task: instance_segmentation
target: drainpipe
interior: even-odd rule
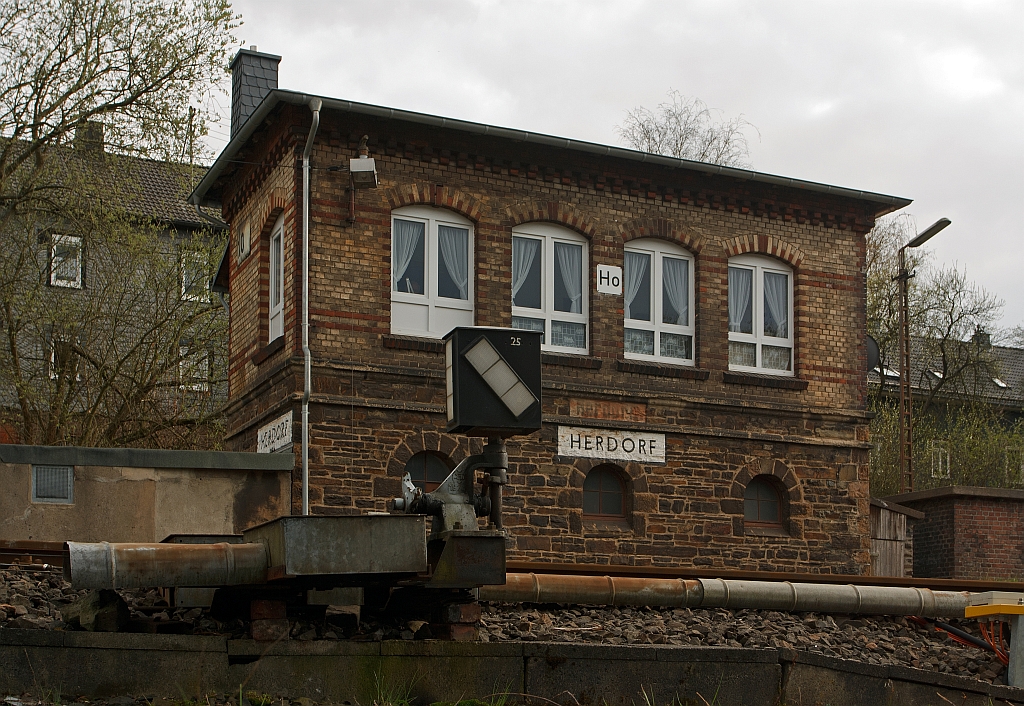
[[[313,116],[310,130],[302,156],[303,175],[302,268],[302,316],[301,331],[304,366],[304,384],[302,400],[301,452],[302,476],[302,515],[309,515],[309,470],[308,466],[309,442],[309,402],[311,391],[311,354],[309,346],[309,231],[310,187],[310,157],[315,136],[319,125],[322,102],[319,98],[312,98],[309,103]]]

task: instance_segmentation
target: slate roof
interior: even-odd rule
[[[983,371],[975,379],[969,374],[963,384],[983,400],[989,403],[1010,408],[1024,409],[1024,349],[1002,346],[993,346],[987,351],[992,360],[994,376]],[[934,371],[942,370],[936,361],[927,359],[923,339],[911,338],[911,385],[915,394],[928,392],[939,381]],[[885,375],[885,390],[897,392],[899,383],[898,370],[894,368]],[[869,371],[869,384],[877,386],[880,382],[879,370]],[[954,399],[958,394],[955,390],[941,391],[940,396]],[[890,364],[895,366],[899,363],[894,360]]]
[[[386,107],[273,88],[243,123],[233,123],[232,138],[188,198],[192,202],[211,205],[217,202],[223,187],[222,178],[230,176],[235,158],[273,109],[282,104],[307,106],[312,102],[321,101],[323,109],[374,116],[390,120],[426,125],[478,135],[484,135],[519,143],[527,143],[607,157],[660,165],[816,193],[820,193],[872,203],[876,205],[875,217],[903,208],[911,203],[910,199],[759,172],[753,170],[706,163],[583,141]]]
[[[125,182],[126,190],[119,192],[118,205],[130,213],[176,224],[203,226],[209,226],[210,222],[197,213],[195,207],[185,200],[206,169],[200,166],[192,166],[128,157],[106,156],[112,175]]]

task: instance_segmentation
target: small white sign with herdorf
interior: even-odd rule
[[[293,422],[292,410],[258,429],[257,453],[271,453],[291,445],[293,434],[292,430]]]
[[[558,426],[558,455],[613,460],[634,461],[644,463],[665,463],[665,434],[643,432],[606,430]]]

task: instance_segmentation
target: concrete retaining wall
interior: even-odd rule
[[[901,667],[880,667],[793,651],[690,647],[575,645],[556,643],[332,642],[285,642],[271,645],[221,637],[78,633],[1,629],[0,634],[0,690],[1,694],[41,693],[59,688],[63,699],[79,696],[146,695],[175,697],[237,691],[239,686],[281,696],[306,696],[318,702],[379,701],[384,691],[408,692],[418,704],[486,697],[494,693],[527,694],[569,704],[641,704],[641,687],[653,696],[654,703],[667,705],[677,696],[683,704],[714,703],[720,705],[768,706],[780,703],[841,706],[870,703],[909,706],[947,702],[963,706],[986,706],[992,702],[1024,705],[1024,690],[988,685],[974,680]]]
[[[276,454],[20,446],[0,445],[0,540],[154,542],[176,533],[207,534],[231,534],[289,512],[293,456]],[[73,469],[71,502],[42,502],[33,499],[33,465],[68,466]]]

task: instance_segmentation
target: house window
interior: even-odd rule
[[[282,215],[277,221],[271,233],[269,244],[270,275],[269,280],[269,331],[268,342],[272,342],[283,335],[284,307],[283,289],[284,285],[284,220]]]
[[[414,455],[407,463],[404,471],[409,474],[414,485],[427,493],[436,490],[452,471],[440,456],[429,452],[421,452]]]
[[[79,356],[76,350],[77,338],[67,335],[58,334],[51,331],[48,342],[49,352],[48,369],[51,380],[63,379],[81,381],[81,375],[79,369]]]
[[[744,527],[782,528],[782,507],[781,496],[774,483],[766,477],[756,476],[749,482],[744,492]]]
[[[728,269],[729,369],[779,375],[793,375],[793,274],[778,261],[756,256],[741,256],[730,259]]]
[[[49,285],[80,289],[83,281],[82,274],[82,240],[79,236],[65,235],[54,235],[51,240],[50,253],[50,274]]]
[[[179,381],[181,391],[187,391],[205,393],[209,391],[210,364],[208,351],[197,351],[193,352],[190,345],[180,345],[179,350]]]
[[[948,447],[947,442],[943,440],[934,440],[930,443],[931,465],[931,477],[935,479],[950,479],[950,453]]]
[[[473,272],[474,254],[473,227],[470,221],[452,212],[429,207],[414,206],[396,209],[392,214],[392,333],[439,338],[457,326],[472,326],[474,322],[473,287],[475,278]]]
[[[693,332],[691,303],[693,299],[693,259],[680,248],[669,243],[645,239],[632,242],[624,252],[623,301],[625,319],[624,338],[625,357],[630,358],[657,360],[678,364],[693,364]]]
[[[590,471],[585,478],[583,488],[583,513],[585,517],[596,518],[625,518],[625,487],[620,473],[616,467],[610,466],[598,466]]]
[[[1006,482],[1011,485],[1016,485],[1024,481],[1024,447],[1010,447],[1004,450],[1004,460],[1005,466]]]
[[[542,335],[542,349],[557,352],[586,353],[588,349],[587,242],[580,236],[567,229],[545,223],[533,223],[513,229],[512,247],[512,327],[522,329],[540,331]]]
[[[199,302],[209,301],[208,276],[207,258],[203,253],[183,251],[179,257],[179,270],[180,292],[182,301]]]
[[[72,504],[74,500],[73,496],[74,470],[72,466],[41,465],[32,465],[32,502]]]

